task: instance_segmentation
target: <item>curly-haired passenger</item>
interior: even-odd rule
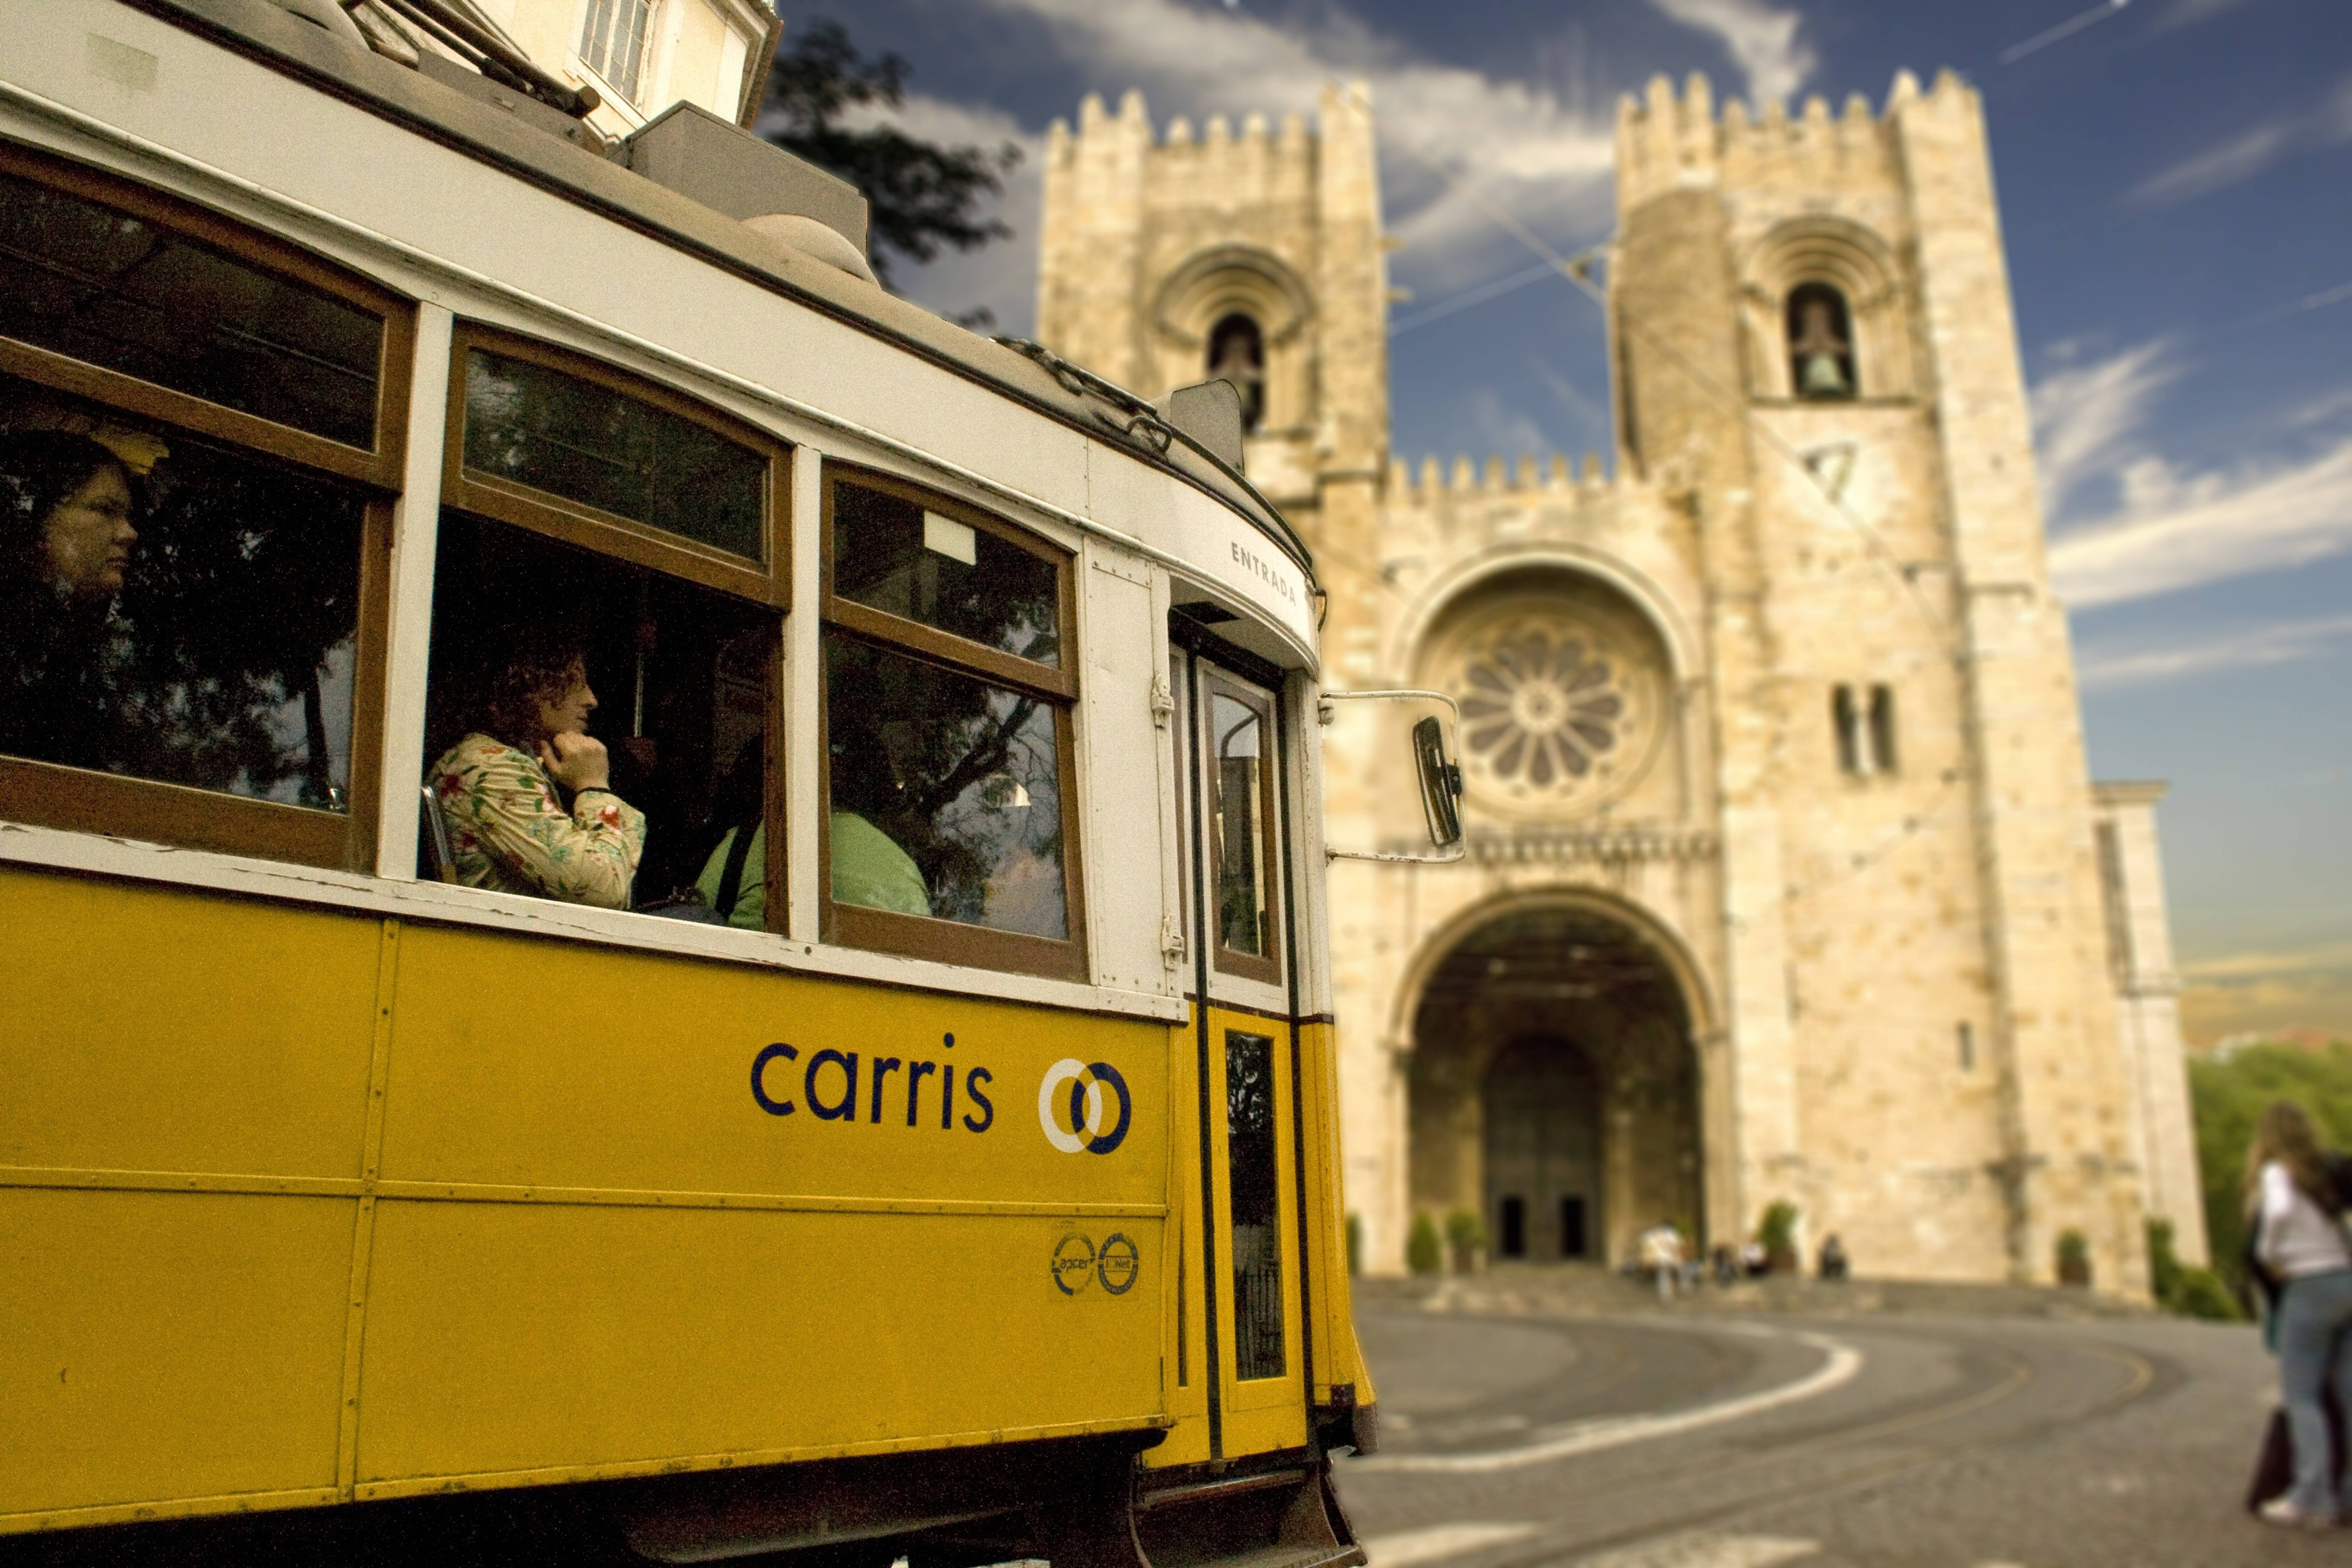
[[[631,884],[646,843],[645,816],[610,791],[607,748],[585,731],[597,700],[587,681],[583,637],[560,628],[520,623],[488,630],[472,643],[471,668],[463,678],[468,731],[434,763],[427,776],[448,832],[457,880],[467,885],[614,909],[628,908]]]

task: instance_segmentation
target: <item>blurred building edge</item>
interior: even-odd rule
[[[1642,1230],[1666,1219],[1708,1245],[1745,1238],[1778,1199],[1797,1206],[1800,1249],[1839,1232],[1861,1276],[2052,1281],[2063,1234],[2086,1237],[2099,1289],[2146,1293],[2145,1219],[2171,1218],[2186,1260],[2205,1252],[2154,826],[2154,786],[2090,784],[2064,611],[2049,584],[2032,434],[1979,94],[1948,72],[1927,89],[1902,72],[1885,104],[1717,105],[1703,78],[1620,105],[1608,309],[1615,459],[1398,463],[1389,450],[1388,284],[1372,106],[1364,89],[1325,85],[1316,117],[1153,124],[1138,93],[1048,133],[1036,336],[1055,351],[1151,398],[1213,374],[1239,393],[1248,471],[1314,544],[1329,594],[1323,680],[1331,688],[1445,687],[1463,700],[1469,855],[1455,868],[1334,867],[1330,910],[1349,1209],[1361,1217],[1367,1268],[1397,1271],[1415,1214],[1478,1213],[1498,1257],[1623,1262]],[[1328,837],[1347,847],[1407,847],[1420,824],[1402,714],[1350,713],[1324,733]]]
[[[2174,963],[2155,806],[2169,787],[2162,782],[2114,782],[2094,784],[2095,824],[2117,1005],[2118,1038],[2138,1094],[2133,1106],[2133,1134],[2151,1217],[2172,1219],[2182,1260],[2195,1267],[2210,1264],[2179,1009],[2179,978]]]
[[[681,102],[748,130],[757,117],[768,69],[783,26],[769,0],[276,0],[284,8],[341,33],[335,18],[343,14],[369,47],[448,82],[457,71],[482,77],[478,43],[485,38],[503,54],[524,59],[559,83],[593,91],[598,102],[583,120],[606,142],[623,142]],[[506,107],[525,116],[540,106],[528,94],[509,93]]]

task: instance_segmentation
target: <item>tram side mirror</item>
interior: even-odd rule
[[[1433,715],[1417,721],[1412,732],[1412,743],[1427,826],[1432,843],[1438,848],[1450,848],[1460,843],[1463,836],[1458,804],[1464,787],[1460,768],[1446,758],[1440,719]]]

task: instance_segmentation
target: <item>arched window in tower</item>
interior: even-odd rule
[[[1208,338],[1207,374],[1210,378],[1228,380],[1240,395],[1244,429],[1255,433],[1264,415],[1265,382],[1265,357],[1263,333],[1257,322],[1249,315],[1237,311],[1225,314],[1212,327]]]
[[[1793,392],[1802,399],[1841,399],[1853,397],[1857,393],[1851,314],[1843,293],[1829,284],[1811,281],[1791,290],[1787,297],[1786,320]]]

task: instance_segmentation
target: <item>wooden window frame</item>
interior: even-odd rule
[[[1278,751],[1282,742],[1276,721],[1276,697],[1220,668],[1212,657],[1205,659],[1202,674],[1204,699],[1195,721],[1202,727],[1202,755],[1211,775],[1200,781],[1203,803],[1215,805],[1218,785],[1214,771],[1221,760],[1214,750],[1213,698],[1221,694],[1258,714],[1265,739],[1259,780],[1263,831],[1258,873],[1265,914],[1262,941],[1275,951],[1260,956],[1238,952],[1223,945],[1215,893],[1224,883],[1223,832],[1211,835],[1207,901],[1213,963],[1218,973],[1277,985],[1283,982],[1278,937],[1284,928],[1284,912],[1279,900],[1279,857],[1286,849],[1280,841],[1276,780]]]
[[[482,323],[462,321],[453,333],[442,493],[445,504],[789,613],[791,584],[789,509],[791,467],[797,450],[792,444],[676,391],[588,356]],[[477,349],[585,381],[702,426],[732,444],[763,455],[769,462],[761,514],[764,559],[761,562],[546,490],[471,469],[465,466],[466,387],[469,354]]]
[[[372,490],[363,513],[360,547],[346,809],[339,814],[185,785],[23,759],[0,757],[0,819],[355,872],[374,871],[382,771],[392,506],[403,477],[414,358],[414,303],[282,241],[160,192],[14,145],[0,144],[0,172],[65,192],[173,231],[375,315],[382,321],[374,445],[366,450],[12,339],[0,336],[0,372],[63,395],[234,447],[267,462],[356,483]]]
[[[257,267],[374,314],[384,322],[379,360],[376,438],[373,448],[361,448],[10,338],[0,337],[0,370],[147,418],[257,449],[295,463],[396,493],[402,485],[414,360],[414,307],[412,301],[276,238],[169,195],[83,167],[0,142],[0,172],[110,207],[160,227],[171,229]]]
[[[792,578],[790,508],[796,463],[814,459],[794,445],[652,381],[562,348],[479,323],[460,321],[453,335],[442,500],[446,507],[773,611],[762,682],[766,701],[763,722],[765,930],[781,934],[788,929],[787,816],[789,790],[783,740],[783,682],[780,679]],[[583,379],[703,426],[725,439],[764,455],[768,462],[761,521],[766,563],[754,570],[744,557],[527,485],[475,473],[463,466],[467,352],[477,347]]]
[[[1074,720],[1078,695],[1073,553],[1002,519],[896,477],[845,464],[826,465],[820,523],[821,639],[837,635],[976,681],[1040,698],[1054,710],[1067,937],[1054,939],[834,901],[832,895],[829,658],[820,678],[818,736],[820,823],[817,878],[823,942],[955,964],[1077,981],[1088,979]],[[834,526],[835,487],[846,482],[894,496],[1009,542],[1055,566],[1057,665],[1047,666],[835,595]]]

